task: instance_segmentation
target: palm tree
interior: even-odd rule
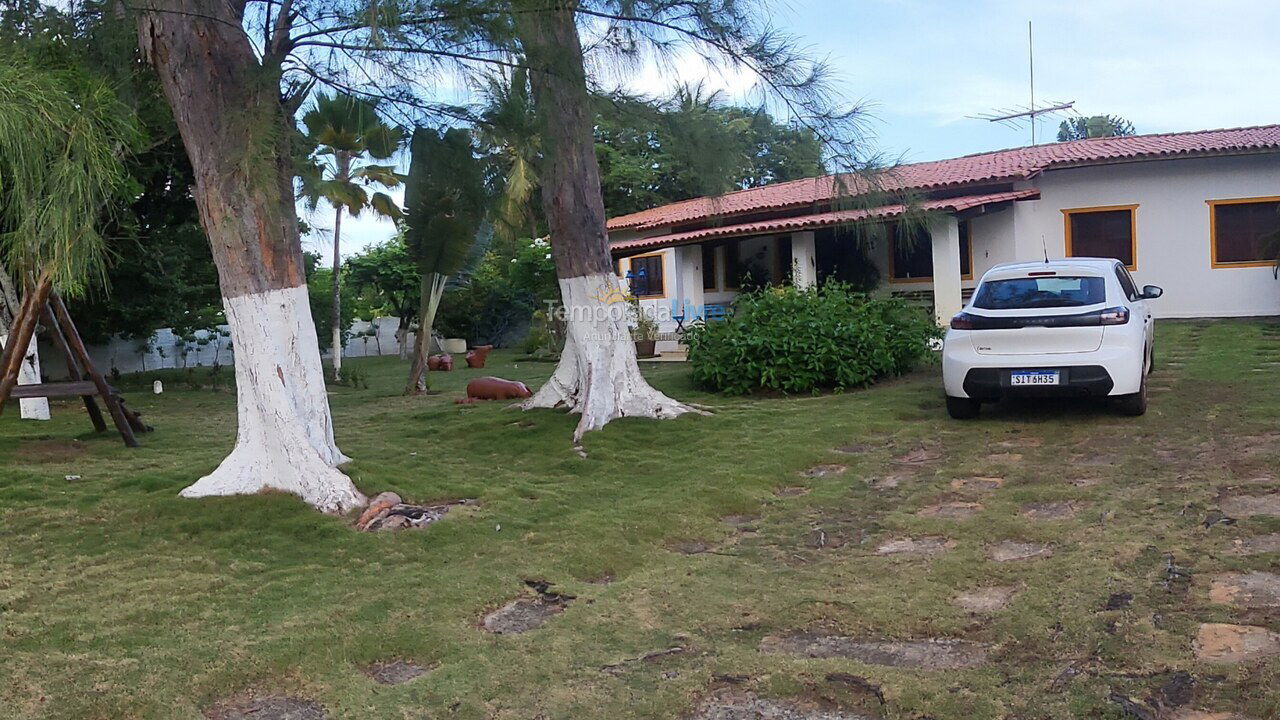
[[[470,133],[461,128],[451,128],[441,134],[431,129],[417,128],[412,137],[412,159],[406,187],[406,244],[421,273],[419,323],[412,366],[405,392],[417,395],[427,389],[427,358],[436,312],[450,276],[458,272],[465,266],[481,226],[486,202],[484,180]]]
[[[509,241],[523,233],[532,238],[538,237],[538,199],[539,178],[537,167],[541,147],[527,69],[522,66],[503,73],[489,76],[479,89],[484,102],[477,134],[480,145],[492,154],[501,187],[498,191],[494,218],[495,232],[501,239]]]
[[[322,197],[334,208],[335,215],[333,236],[332,343],[333,372],[336,380],[341,368],[341,315],[340,252],[341,223],[344,210],[356,217],[367,208],[382,216],[397,219],[403,214],[392,198],[384,192],[367,193],[366,187],[370,185],[393,187],[401,182],[393,166],[364,162],[366,157],[376,160],[387,160],[397,152],[404,138],[403,130],[383,121],[378,114],[376,103],[359,97],[339,93],[318,96],[315,105],[304,117],[309,146],[313,148],[311,164],[304,168],[303,186],[309,207],[314,209]]]

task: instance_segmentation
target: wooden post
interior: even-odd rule
[[[60,296],[55,292],[49,294],[50,303],[67,341],[81,365],[87,372],[104,401],[117,429],[128,447],[139,447],[132,427],[125,415],[123,408],[117,397],[100,372],[96,369],[78,332]]]
[[[49,273],[45,270],[33,289],[25,294],[3,352],[0,356],[0,412],[17,382],[20,368],[25,356],[25,352],[35,332],[40,307],[45,303],[52,289],[52,283]]]
[[[54,344],[64,356],[71,381],[81,381],[86,379],[84,371],[80,368],[47,301],[43,309],[44,322],[48,328],[49,334]],[[107,426],[100,410],[92,395],[83,395],[82,398],[87,412],[97,432],[103,432],[107,430]]]

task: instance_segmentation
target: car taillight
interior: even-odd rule
[[[1101,311],[1099,317],[1101,325],[1121,325],[1126,324],[1129,320],[1130,314],[1128,309],[1124,307],[1115,307],[1105,309]]]
[[[975,329],[974,317],[964,312],[962,312],[955,315],[950,322],[951,329],[967,330],[971,330]]]

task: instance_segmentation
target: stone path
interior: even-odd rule
[[[1023,560],[1044,558],[1053,555],[1053,550],[1050,546],[1038,543],[1009,540],[1005,540],[993,546],[988,553],[993,561],[1001,563]]]
[[[948,551],[957,545],[956,541],[941,537],[933,536],[928,536],[917,538],[901,538],[889,540],[881,543],[876,549],[877,555],[932,555]]]
[[[1280,655],[1280,634],[1263,627],[1217,623],[1205,623],[1200,625],[1193,646],[1196,658],[1203,662],[1214,664],[1235,664],[1260,660],[1269,657]]]
[[[959,520],[966,520],[972,518],[983,510],[983,505],[975,502],[949,502],[927,506],[917,511],[916,515],[920,517]]]
[[[714,692],[700,703],[692,716],[692,720],[875,720],[874,716],[857,712],[835,708],[824,708],[818,703],[784,699],[763,698],[746,691],[731,689]]]
[[[1009,604],[1017,589],[1011,586],[990,586],[962,592],[955,597],[953,601],[960,608],[973,613],[991,613],[1005,608]]]
[[[1215,576],[1211,581],[1209,593],[1210,601],[1216,604],[1228,605],[1240,608],[1280,608],[1280,575],[1262,571],[1243,573],[1225,573]]]
[[[979,667],[987,662],[990,647],[984,644],[962,640],[944,639],[928,639],[905,641],[881,641],[861,640],[845,636],[810,633],[797,633],[786,635],[765,637],[758,648],[764,653],[796,655],[813,658],[846,658],[869,664],[891,667],[936,670],[955,670]]]
[[[1257,516],[1280,517],[1280,493],[1268,493],[1260,495],[1234,495],[1221,498],[1219,502],[1220,509],[1228,516],[1239,519],[1251,518]]]
[[[205,715],[208,720],[327,720],[327,715],[322,706],[310,700],[285,696],[264,696],[260,697],[234,699],[221,702],[206,711]]]

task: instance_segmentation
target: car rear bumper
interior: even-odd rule
[[[1115,385],[1107,368],[1096,365],[1077,365],[1073,366],[998,368],[972,368],[965,374],[962,385],[966,397],[982,400],[996,400],[1009,397],[1108,396]],[[1058,371],[1059,381],[1058,385],[1011,385],[1011,374],[1015,370]]]
[[[954,341],[944,343],[942,358],[943,377],[946,394],[953,397],[970,397],[986,400],[993,400],[1008,396],[1105,396],[1125,395],[1138,392],[1145,372],[1145,354],[1141,344],[1134,347],[1106,344],[1093,352],[1013,355],[994,355],[977,353],[967,338],[958,338]],[[1011,386],[1010,373],[1015,370],[1058,370],[1060,384],[1051,386]]]

